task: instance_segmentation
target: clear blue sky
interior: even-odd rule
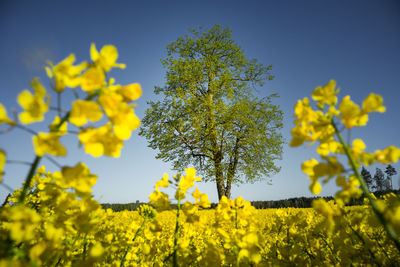
[[[381,114],[372,114],[368,126],[352,132],[352,138],[362,137],[367,145],[367,150],[372,151],[392,145],[400,146],[399,134],[400,96],[399,84],[400,58],[400,1],[177,1],[0,1],[0,91],[0,101],[9,109],[21,110],[15,99],[20,91],[27,88],[32,77],[40,77],[44,84],[50,84],[43,69],[46,59],[58,62],[73,52],[79,61],[89,60],[89,47],[91,42],[95,42],[98,48],[106,44],[113,44],[119,49],[120,62],[128,64],[126,70],[114,70],[112,74],[121,85],[136,82],[142,85],[143,95],[137,102],[136,112],[141,119],[147,106],[145,102],[156,99],[153,90],[155,85],[163,86],[165,73],[159,59],[166,57],[166,45],[188,32],[188,28],[202,27],[209,28],[216,24],[229,28],[233,31],[232,37],[243,49],[249,58],[255,58],[267,65],[272,64],[275,78],[260,89],[261,95],[277,93],[281,96],[276,102],[284,112],[284,128],[282,132],[288,143],[291,139],[290,131],[293,126],[293,108],[297,100],[310,95],[314,88],[334,78],[341,89],[340,98],[348,94],[359,104],[371,91],[382,95],[388,112]],[[166,172],[171,176],[170,164],[155,159],[155,151],[147,147],[147,141],[135,132],[131,139],[126,142],[119,159],[103,157],[94,158],[77,148],[78,141],[75,135],[62,139],[69,152],[68,157],[56,159],[62,164],[71,166],[80,161],[85,162],[93,173],[100,175],[94,190],[95,198],[101,202],[121,203],[147,201],[156,181]],[[242,196],[248,200],[272,200],[312,195],[308,191],[309,181],[300,168],[301,163],[315,155],[316,146],[295,148],[284,145],[283,160],[277,163],[283,170],[272,178],[273,186],[263,182],[233,188],[232,197]],[[6,150],[8,159],[30,161],[34,158],[31,137],[28,133],[16,129],[11,132],[0,136],[0,148]],[[19,187],[28,170],[28,166],[7,164],[4,181],[14,188]],[[199,191],[208,193],[212,202],[217,200],[216,186],[211,183],[200,183]],[[322,195],[332,195],[337,189],[332,181],[323,188]],[[35,130],[45,129],[47,123],[39,123],[31,125]],[[51,170],[58,169],[50,162],[44,159],[43,164]],[[8,192],[0,186],[0,199],[4,199]],[[367,167],[373,175],[379,165]],[[70,98],[66,96],[63,106],[70,106]],[[393,185],[399,187],[399,173]],[[400,164],[393,165],[400,173]]]

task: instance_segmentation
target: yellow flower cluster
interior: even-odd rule
[[[373,211],[389,236],[400,252],[400,243],[398,237],[400,233],[399,229],[400,213],[400,201],[398,196],[392,196],[389,206],[372,198],[364,180],[358,170],[362,164],[369,165],[378,162],[384,164],[388,164],[399,161],[400,155],[400,149],[394,146],[390,146],[382,150],[377,150],[373,153],[365,152],[366,144],[360,139],[354,139],[351,144],[345,143],[339,130],[341,123],[349,132],[352,127],[366,126],[368,119],[368,115],[372,112],[385,112],[382,96],[370,93],[363,101],[361,107],[350,100],[350,96],[345,96],[340,103],[337,110],[337,95],[340,90],[335,90],[336,82],[332,80],[323,87],[317,87],[312,94],[312,99],[317,102],[318,111],[313,109],[307,97],[298,101],[294,109],[295,125],[291,132],[293,137],[290,143],[291,146],[299,146],[306,142],[320,141],[317,151],[323,161],[319,162],[313,158],[303,163],[301,167],[311,180],[310,189],[314,194],[319,194],[322,189],[319,180],[324,177],[323,184],[336,176],[336,185],[342,188],[335,196],[335,200],[338,206],[332,203],[327,203],[322,199],[313,202],[313,208],[326,217],[326,224],[330,234],[335,226],[334,218],[339,218],[344,214],[343,207],[352,198],[359,198],[363,193],[367,197]],[[346,177],[345,168],[338,159],[338,155],[345,155],[353,172]]]
[[[117,63],[118,55],[117,49],[111,45],[106,45],[98,52],[94,44],[91,44],[90,53],[92,62],[83,62],[78,65],[74,65],[76,55],[72,54],[54,66],[51,62],[46,69],[47,75],[54,80],[53,89],[59,94],[63,93],[66,87],[73,88],[80,87],[87,95],[85,99],[78,99],[73,102],[71,110],[50,127],[50,133],[42,132],[33,137],[33,143],[36,154],[40,157],[49,154],[56,156],[65,156],[67,152],[66,148],[60,143],[60,138],[67,133],[67,121],[79,128],[79,140],[84,146],[85,152],[95,157],[103,155],[115,157],[120,157],[120,151],[123,146],[123,141],[129,139],[132,131],[139,127],[140,122],[134,112],[132,101],[137,100],[141,95],[142,91],[140,85],[136,83],[124,86],[115,83],[114,78],[106,79],[106,73],[113,68],[125,68],[124,64]],[[50,97],[43,85],[36,77],[31,83],[34,93],[32,95],[27,89],[18,95],[18,102],[24,110],[19,115],[19,121],[25,124],[42,121],[45,113],[49,110]],[[7,115],[5,108],[0,103],[0,124],[8,124],[15,126],[18,122],[11,120]],[[95,128],[94,126],[84,127],[88,122],[97,122],[103,117],[103,113],[107,116],[109,121],[102,126]],[[61,126],[66,127],[61,130]]]
[[[348,144],[343,144],[336,139],[338,124],[341,123],[348,129],[359,126],[365,126],[368,120],[368,114],[372,112],[384,112],[386,108],[383,105],[383,100],[381,96],[375,94],[371,94],[364,99],[361,110],[358,105],[351,101],[350,96],[345,96],[340,103],[338,110],[336,106],[338,90],[335,90],[336,82],[332,80],[323,87],[317,87],[312,94],[312,99],[317,102],[318,111],[313,109],[307,97],[302,100],[299,100],[294,109],[295,125],[291,132],[293,137],[289,145],[294,147],[299,146],[306,142],[311,142],[320,141],[317,150],[324,162],[318,162],[315,158],[303,163],[302,168],[303,172],[306,173],[311,181],[310,189],[313,193],[318,194],[322,191],[319,179],[324,178],[323,183],[336,176],[337,185],[342,187],[343,189],[337,197],[346,202],[352,197],[358,197],[362,193],[358,189],[359,181],[351,176],[347,179],[341,175],[344,170],[343,166],[339,161],[337,156],[327,156],[330,154],[346,154],[344,146],[348,148],[357,168],[361,164],[370,165],[377,161],[384,164],[395,162],[400,158],[400,149],[396,147],[391,146],[381,151],[378,150],[373,153],[365,152],[366,144],[360,139],[354,139],[352,145]]]

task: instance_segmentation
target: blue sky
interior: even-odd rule
[[[282,133],[288,143],[291,139],[290,131],[293,126],[293,108],[297,100],[310,95],[314,88],[335,79],[341,90],[339,98],[350,95],[353,101],[359,103],[371,92],[382,94],[387,111],[383,114],[371,114],[368,126],[352,131],[352,138],[362,138],[367,145],[367,150],[372,151],[392,145],[400,146],[399,136],[400,94],[398,78],[400,67],[400,2],[396,1],[10,1],[0,1],[0,82],[0,101],[9,111],[13,108],[20,111],[16,98],[20,91],[28,88],[30,79],[38,76],[44,84],[50,84],[43,67],[47,59],[57,62],[74,52],[78,61],[89,60],[89,47],[93,41],[99,48],[107,43],[117,46],[120,55],[119,62],[126,63],[126,70],[112,70],[112,75],[120,84],[141,83],[144,95],[137,101],[136,113],[141,119],[147,107],[146,102],[156,99],[153,90],[155,85],[163,86],[165,73],[159,60],[166,57],[166,45],[188,33],[188,28],[204,27],[209,28],[216,24],[232,29],[232,37],[243,49],[247,57],[254,58],[267,65],[272,64],[275,79],[266,83],[259,91],[261,96],[277,92],[281,97],[275,101],[284,112],[284,127]],[[80,161],[85,162],[99,178],[94,188],[94,197],[101,202],[121,203],[147,201],[156,181],[166,172],[171,176],[175,173],[170,170],[170,164],[155,159],[155,151],[147,147],[147,141],[135,131],[130,140],[126,142],[119,159],[103,157],[93,158],[78,147],[77,136],[71,136],[61,139],[68,149],[68,157],[56,159],[62,164],[71,166]],[[272,200],[311,195],[308,189],[309,181],[300,168],[301,163],[315,155],[316,146],[295,148],[284,145],[283,159],[277,163],[282,167],[281,172],[272,177],[273,186],[263,182],[232,187],[232,197],[242,196],[247,200]],[[8,159],[30,161],[34,158],[31,137],[28,133],[15,129],[9,133],[0,136],[0,148],[6,150]],[[4,182],[14,188],[19,187],[28,171],[28,166],[12,164],[6,164]],[[199,191],[208,193],[211,201],[217,201],[216,186],[212,183],[200,183]],[[324,187],[321,195],[333,195],[337,190],[333,180]],[[44,122],[29,126],[36,130],[44,130],[51,116]],[[64,98],[63,107],[69,108],[72,94],[68,92]],[[43,159],[42,163],[50,170],[58,170],[51,162]],[[8,192],[0,186],[0,199],[4,199]],[[379,165],[374,165],[367,168],[373,174]],[[399,173],[393,184],[399,188]],[[400,172],[400,163],[392,165]]]

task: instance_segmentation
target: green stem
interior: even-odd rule
[[[83,244],[83,255],[82,255],[84,262],[86,258],[87,244],[87,234],[85,234]]]
[[[238,229],[238,208],[235,208],[235,228]]]
[[[38,133],[31,129],[22,125],[18,124],[16,124],[15,127],[19,128],[33,135],[37,135]]]
[[[238,248],[239,247],[235,247],[234,250],[235,257],[236,261],[236,266],[238,267],[240,266],[239,262],[238,253],[239,255]],[[235,211],[235,229],[238,230],[238,209],[236,206]]]
[[[61,93],[59,92],[57,92],[57,108],[58,116],[61,117]]]
[[[27,165],[31,165],[31,162],[22,161],[16,160],[6,160],[6,163],[13,164],[20,164]]]
[[[400,252],[400,243],[394,230],[390,224],[386,220],[383,213],[379,210],[375,200],[371,197],[370,192],[367,186],[365,181],[358,171],[358,168],[357,168],[353,158],[348,147],[344,142],[343,138],[338,130],[336,125],[332,119],[332,124],[339,139],[341,144],[342,144],[351,166],[356,176],[360,183],[360,186],[362,190],[370,202],[374,212],[383,226],[390,239],[392,239],[395,244],[395,245]]]
[[[36,156],[32,164],[28,174],[24,183],[24,186],[20,196],[19,197],[18,203],[21,204],[23,203],[28,193],[29,187],[30,189],[30,184],[32,180],[34,174],[41,159],[41,157],[40,156]]]
[[[176,224],[174,236],[174,240],[173,257],[173,266],[176,267],[178,266],[177,259],[178,240],[179,226],[179,222],[181,203],[181,194],[180,189],[177,190],[179,190],[178,194],[179,198],[178,196],[177,214],[176,219]]]

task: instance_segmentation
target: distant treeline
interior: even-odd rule
[[[320,197],[300,197],[298,198],[293,198],[281,200],[267,201],[251,201],[251,203],[254,207],[258,209],[281,208],[286,208],[290,207],[297,208],[310,208],[313,200]],[[122,210],[135,211],[140,205],[149,204],[137,201],[135,203],[121,204],[108,204],[110,203],[101,204],[104,209],[110,208],[114,211],[124,211]],[[392,192],[396,194],[400,194],[400,190],[392,190],[388,191],[378,191],[374,192],[375,196],[378,198],[388,193]],[[360,205],[363,204],[363,197],[357,199],[352,199],[348,204],[348,206]],[[333,197],[321,197],[328,201],[333,199]],[[217,203],[212,203],[211,208],[215,208],[217,205]],[[172,208],[176,208],[176,204],[171,204]]]

